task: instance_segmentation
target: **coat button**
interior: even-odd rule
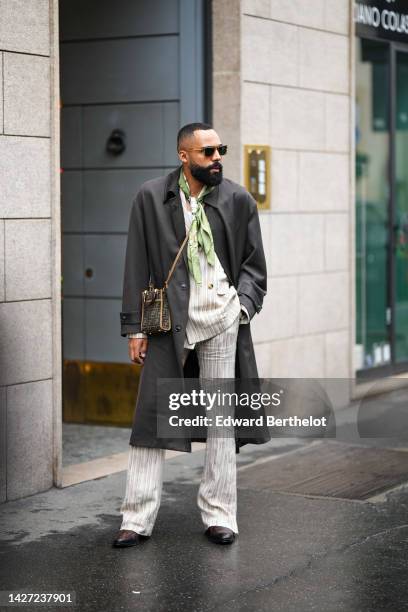
[[[213,283],[209,283],[208,286],[209,289],[212,289],[213,287]]]
[[[184,283],[181,283],[181,288],[184,289],[188,286]]]
[[[181,326],[179,325],[177,325],[176,324],[175,329],[177,332],[181,330]]]

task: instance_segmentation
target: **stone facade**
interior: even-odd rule
[[[0,421],[1,425],[0,452],[0,500],[12,500],[49,488],[53,483],[53,468],[55,464],[55,437],[58,427],[54,429],[54,387],[60,362],[57,354],[54,359],[54,344],[60,337],[54,338],[55,312],[59,311],[59,298],[55,286],[55,265],[58,240],[54,240],[55,216],[60,210],[52,206],[55,177],[53,160],[52,119],[53,105],[59,103],[52,90],[53,59],[51,49],[54,18],[53,4],[46,0],[0,0]]]
[[[268,269],[268,291],[261,314],[255,318],[252,325],[260,374],[265,377],[352,377],[350,308],[352,273],[349,246],[350,240],[352,201],[350,182],[351,141],[350,136],[351,83],[350,62],[351,20],[349,0],[319,0],[283,2],[279,0],[226,0],[214,4],[214,122],[223,139],[234,147],[235,153],[225,164],[227,174],[235,180],[243,181],[243,148],[245,144],[271,145],[271,211],[260,211]],[[216,40],[223,43],[217,53]]]

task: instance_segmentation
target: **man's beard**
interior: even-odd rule
[[[193,177],[202,183],[208,186],[215,186],[221,183],[223,179],[222,173],[223,169],[221,162],[214,162],[214,163],[206,167],[201,166],[197,164],[192,163],[188,166]],[[219,172],[210,173],[210,171],[215,168],[219,168]]]

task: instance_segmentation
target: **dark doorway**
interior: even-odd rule
[[[208,76],[208,27],[207,2],[201,0],[60,0],[61,164],[63,303],[63,421],[67,423],[130,427],[134,407],[140,370],[129,362],[127,341],[120,336],[120,319],[124,258],[130,209],[139,187],[144,181],[167,173],[177,165],[176,137],[179,127],[186,122],[208,120],[209,109],[205,103],[206,80]],[[123,450],[123,436],[119,436],[119,445]],[[78,427],[73,436],[78,440]]]

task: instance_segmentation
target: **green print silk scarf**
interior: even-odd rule
[[[213,191],[214,187],[205,185],[197,197],[197,208],[195,214],[193,212],[193,219],[190,230],[188,242],[187,255],[189,270],[195,280],[196,284],[201,285],[202,281],[200,262],[198,252],[199,245],[204,250],[207,260],[210,265],[215,265],[215,252],[213,238],[210,225],[207,218],[202,204],[204,197]],[[182,170],[181,169],[179,180],[179,186],[189,202],[191,195],[188,183]]]

